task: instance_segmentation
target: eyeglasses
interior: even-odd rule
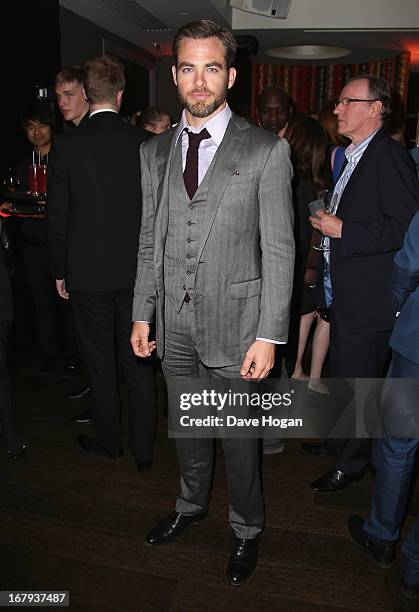
[[[377,99],[362,99],[345,97],[340,99],[335,102],[335,108],[339,105],[345,106],[345,107],[354,102],[366,102],[371,103],[379,100]]]

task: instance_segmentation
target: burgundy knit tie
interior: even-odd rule
[[[200,143],[203,140],[211,137],[207,130],[204,128],[200,133],[194,133],[185,128],[189,138],[189,144],[187,152],[185,169],[183,174],[185,187],[191,200],[194,196],[198,187],[198,151]]]

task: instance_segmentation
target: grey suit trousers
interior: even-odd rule
[[[261,487],[259,463],[259,438],[227,438],[220,432],[225,457],[230,501],[229,510],[229,522],[237,538],[246,539],[256,538],[263,529],[264,519],[264,508]],[[210,389],[212,380],[226,379],[226,391],[228,386],[228,379],[239,378],[240,363],[220,368],[208,368],[201,361],[196,349],[196,333],[193,301],[183,304],[178,314],[169,302],[166,306],[165,353],[162,365],[168,387],[169,411],[179,410],[179,406],[174,403],[178,401],[179,380],[200,379],[199,383],[202,388]],[[176,511],[186,515],[192,515],[207,511],[213,472],[214,452],[214,438],[176,438],[176,445],[181,474],[180,491],[176,504]]]

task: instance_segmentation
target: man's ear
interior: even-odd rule
[[[85,99],[87,102],[87,97],[84,87],[82,87],[82,92]]]
[[[122,103],[123,93],[124,95],[124,90],[121,90],[117,92],[117,103],[118,111],[120,108]]]
[[[235,68],[230,68],[228,72],[228,89],[230,89],[234,84],[236,78],[237,72]]]
[[[175,65],[172,65],[172,76],[175,86],[177,86],[177,69]]]
[[[371,104],[371,108],[373,109],[374,113],[374,117],[381,116],[381,115],[383,108],[383,103],[379,100],[378,100]]]

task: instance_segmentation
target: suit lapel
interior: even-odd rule
[[[243,154],[243,150],[248,137],[247,127],[248,123],[233,115],[228,125],[223,139],[217,151],[210,184],[208,191],[208,198],[206,203],[205,214],[201,232],[197,261],[199,261],[204,247],[207,240],[221,201],[227,186],[232,176],[238,169],[240,160]]]
[[[153,188],[156,205],[155,228],[155,252],[156,270],[162,265],[165,241],[167,233],[169,208],[168,203],[168,195],[169,191],[168,186],[170,167],[174,149],[178,139],[180,128],[179,125],[175,130],[171,139],[160,138],[157,147],[155,162],[156,160],[155,177]]]
[[[344,206],[347,199],[350,195],[352,185],[356,184],[364,169],[368,163],[369,159],[374,156],[376,147],[379,142],[384,135],[384,131],[382,127],[372,139],[367,147],[358,163],[352,173],[346,185],[342,195],[341,200],[339,204],[339,208],[342,212],[342,207]]]
[[[171,161],[175,144],[176,144],[180,131],[180,127],[177,127],[174,131],[171,138],[160,138],[157,146],[156,157],[156,179],[154,188],[157,205],[159,207],[163,197],[167,197],[168,180]]]

